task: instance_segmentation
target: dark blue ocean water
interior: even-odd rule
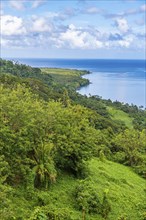
[[[145,93],[146,91],[146,60],[120,60],[86,59],[43,59],[45,58],[39,59],[22,59],[15,59],[22,63],[36,67],[51,67],[64,68],[79,69],[88,70],[92,73],[84,76],[84,77],[90,80],[91,84],[85,87],[82,87],[78,92],[84,95],[84,94],[89,95],[89,94],[94,95],[98,95],[106,99],[110,99],[114,101],[117,100],[121,102],[138,105],[138,106],[142,105],[146,107]]]

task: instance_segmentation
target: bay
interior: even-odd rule
[[[142,106],[146,107],[145,92],[146,94],[146,64],[145,60],[117,60],[111,59],[113,60],[105,59],[48,59],[40,58],[42,59],[36,58],[38,59],[30,58],[25,59],[23,58],[14,58],[21,63],[35,67],[48,67],[63,68],[67,68],[83,70],[87,70],[92,73],[87,75],[82,76],[90,80],[90,84],[86,86],[79,89],[78,92],[83,95],[96,95],[100,96],[105,99],[110,99],[113,101],[117,100],[124,103],[133,104],[138,106]]]

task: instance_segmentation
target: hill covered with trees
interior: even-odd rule
[[[4,220],[16,219],[43,220],[78,220],[82,219],[137,220],[143,220],[146,218],[144,197],[145,193],[146,161],[145,147],[146,135],[146,111],[134,105],[123,104],[117,101],[104,100],[97,96],[86,97],[77,93],[76,89],[90,82],[81,77],[86,71],[71,70],[63,69],[34,68],[24,65],[1,59],[0,64],[1,71],[0,76],[1,83],[0,92],[1,115],[0,120],[1,127],[0,132],[1,139],[0,146],[0,218]]]

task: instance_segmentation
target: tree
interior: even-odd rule
[[[144,155],[146,148],[145,150],[146,130],[140,131],[134,129],[128,130],[128,129],[123,132],[117,135],[113,140],[113,152],[115,155],[115,159],[117,154],[118,155],[119,152],[124,152],[123,159],[124,164],[134,167],[137,166],[142,165],[146,159],[146,158],[142,156]]]
[[[49,108],[52,108],[51,113],[52,111],[52,116],[55,120],[52,127],[53,131],[52,141],[54,144],[54,159],[57,165],[61,168],[72,172],[76,175],[80,175],[82,172],[84,168],[85,161],[86,161],[91,158],[92,154],[93,154],[93,150],[96,146],[97,135],[96,137],[97,132],[90,124],[88,117],[89,117],[89,113],[87,109],[79,105],[75,106],[70,106],[67,108],[62,107],[62,104],[56,103],[56,107],[53,103],[49,103]]]
[[[1,98],[0,96],[1,104],[1,131],[0,129],[1,136],[1,144],[0,153],[5,155],[6,160],[10,167],[10,172],[8,176],[8,181],[12,184],[18,184],[22,182],[28,185],[28,182],[30,182],[29,177],[33,178],[32,172],[36,171],[34,177],[37,181],[37,186],[43,182],[47,187],[47,177],[51,177],[55,169],[53,166],[53,161],[51,155],[52,144],[48,138],[51,121],[46,111],[46,104],[42,100],[38,100],[37,96],[33,95],[29,90],[22,86],[18,85],[16,89],[1,88]]]

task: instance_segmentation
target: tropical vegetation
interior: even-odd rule
[[[146,190],[145,186],[146,170],[146,111],[140,107],[134,105],[124,104],[117,101],[105,100],[98,96],[83,96],[76,92],[79,87],[88,84],[89,81],[80,77],[88,71],[69,70],[65,69],[33,68],[29,66],[6,60],[0,59],[0,78],[1,82],[0,91],[0,103],[1,107],[0,116],[0,134],[1,138],[0,147],[0,219],[7,220],[27,220],[80,220],[97,219],[102,220],[106,219],[113,220],[142,220],[146,219],[145,205],[145,196]]]

